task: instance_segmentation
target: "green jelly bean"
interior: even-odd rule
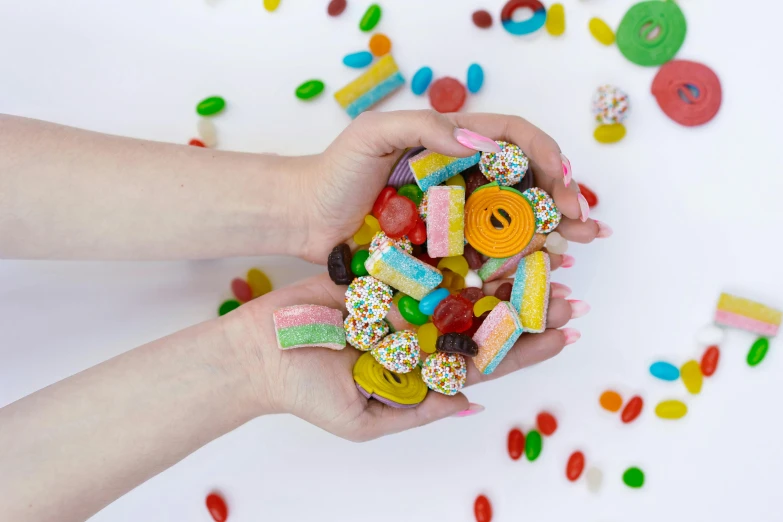
[[[526,435],[525,446],[525,454],[528,461],[533,462],[540,456],[542,449],[542,445],[543,443],[541,434],[536,430],[532,430]]]
[[[421,202],[423,197],[423,193],[421,189],[415,184],[408,184],[401,186],[398,190],[398,195],[405,197],[409,199],[414,202],[418,206]]]
[[[297,98],[304,100],[308,100],[316,97],[322,93],[324,89],[324,83],[319,80],[309,80],[298,86],[295,92]]]
[[[398,306],[400,313],[405,320],[410,323],[419,326],[423,325],[429,321],[429,316],[423,313],[419,309],[419,302],[406,294],[399,299]]]
[[[382,12],[381,7],[377,4],[372,4],[367,10],[363,16],[360,22],[359,27],[361,31],[367,32],[372,30],[378,23],[381,17]]]
[[[623,477],[623,481],[628,487],[635,488],[641,488],[644,484],[645,479],[644,472],[640,469],[636,467],[630,467],[624,472]]]
[[[654,0],[635,4],[627,11],[618,28],[616,36],[616,42],[621,52],[630,61],[641,66],[655,66],[664,64],[673,58],[677,54],[685,39],[687,28],[686,20],[682,12],[675,2]]]
[[[365,267],[365,263],[369,256],[369,251],[366,249],[361,249],[356,252],[353,257],[351,261],[351,269],[353,273],[356,277],[360,277],[368,275],[368,271]]]
[[[214,96],[205,99],[198,103],[196,110],[199,115],[206,116],[211,116],[222,112],[225,107],[226,102],[222,97]]]
[[[760,337],[754,342],[749,351],[747,357],[747,364],[752,367],[757,365],[762,362],[766,355],[769,347],[769,340],[764,337]]]
[[[219,316],[222,316],[236,309],[240,306],[239,302],[235,300],[227,300],[220,305],[219,310]]]

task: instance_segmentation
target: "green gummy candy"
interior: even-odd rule
[[[227,300],[220,305],[219,310],[219,316],[222,316],[236,309],[240,306],[239,302],[235,300]]]
[[[636,467],[630,467],[624,472],[623,477],[623,481],[628,487],[635,488],[640,488],[643,486],[645,479],[644,472],[640,469]]]
[[[417,206],[420,205],[423,198],[423,191],[415,184],[407,184],[402,186],[398,190],[398,195],[405,197],[409,199],[414,202]]]
[[[351,270],[356,277],[360,277],[368,275],[368,272],[365,266],[365,263],[369,256],[369,251],[366,249],[362,249],[357,251],[354,255],[351,261]]]
[[[202,100],[197,106],[196,110],[199,115],[206,116],[210,116],[218,114],[225,108],[226,102],[222,97],[214,96]]]
[[[528,461],[533,462],[540,456],[542,449],[542,445],[543,443],[541,434],[536,430],[532,430],[526,435],[525,446],[525,454]]]
[[[297,98],[304,100],[313,99],[322,93],[325,87],[323,82],[319,80],[309,80],[298,86],[295,92]]]
[[[378,23],[381,17],[382,12],[381,7],[377,4],[372,4],[367,10],[363,16],[360,22],[359,27],[361,31],[367,32],[372,30]]]

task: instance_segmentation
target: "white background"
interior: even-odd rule
[[[589,35],[586,21],[597,14],[615,28],[631,0],[566,0],[567,32],[557,40],[544,32],[522,39],[509,35],[496,23],[503,1],[387,0],[378,30],[391,36],[396,60],[408,80],[421,65],[463,80],[470,62],[484,65],[486,87],[467,101],[466,110],[523,114],[555,137],[572,161],[576,177],[595,189],[602,201],[593,214],[615,228],[614,237],[587,247],[571,245],[577,266],[554,274],[594,307],[590,315],[573,323],[584,336],[555,359],[500,381],[467,390],[469,398],[488,407],[480,416],[456,419],[363,445],[347,443],[291,417],[261,418],[219,439],[106,508],[95,521],[209,521],[202,499],[212,487],[224,491],[231,505],[231,521],[284,520],[472,520],[472,501],[482,491],[492,499],[496,520],[656,521],[661,520],[772,520],[779,507],[780,432],[783,358],[775,341],[764,364],[752,370],[743,361],[754,336],[735,331],[724,343],[720,368],[698,397],[689,396],[680,383],[654,382],[646,369],[659,356],[679,364],[701,354],[693,333],[710,319],[720,290],[732,290],[783,307],[783,281],[780,272],[783,179],[778,121],[781,114],[778,23],[783,9],[771,0],[754,2],[749,11],[728,0],[681,0],[690,27],[679,56],[709,64],[721,77],[725,102],[716,120],[695,130],[676,125],[661,112],[648,90],[656,69],[631,65],[616,49],[599,46]],[[370,0],[349,0],[349,8],[337,20],[325,16],[327,0],[284,0],[277,13],[264,12],[261,0],[133,0],[5,1],[0,3],[0,111],[134,137],[183,143],[195,135],[195,103],[211,93],[225,96],[230,106],[216,121],[222,149],[300,154],[321,151],[349,121],[330,95],[358,74],[341,65],[342,55],[366,48],[368,37],[356,27]],[[0,262],[0,404],[5,404],[140,344],[214,316],[217,305],[229,295],[229,281],[255,265],[265,269],[278,287],[321,268],[267,259],[157,263]],[[602,147],[591,138],[590,94],[601,83],[614,83],[629,92],[633,106],[625,141]],[[536,463],[511,462],[506,455],[506,433],[515,424],[527,430],[542,407],[556,412],[561,427]],[[628,396],[640,392],[648,405],[638,421],[627,427],[597,406],[598,393],[611,385]],[[566,457],[578,447],[605,472],[605,486],[598,496],[564,479]],[[685,399],[691,412],[680,422],[663,422],[652,415],[653,405],[663,398]],[[312,103],[300,103],[292,94],[297,84],[312,77],[324,79],[328,93]],[[623,469],[638,464],[648,475],[643,491],[628,490],[620,481]],[[425,108],[429,103],[404,89],[381,108]],[[471,25],[471,11],[482,6],[494,13],[496,26],[483,32]]]

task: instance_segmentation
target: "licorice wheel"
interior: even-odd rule
[[[658,104],[666,115],[676,122],[684,126],[697,126],[707,123],[716,115],[720,108],[722,100],[722,90],[719,78],[709,67],[696,62],[684,60],[673,60],[662,66],[654,78],[651,89]]]
[[[414,407],[423,401],[427,393],[428,389],[421,377],[421,371],[417,368],[408,373],[400,374],[394,373],[388,370],[375,360],[370,352],[365,352],[356,362],[353,369],[353,377],[359,391],[367,398],[374,398],[387,405],[398,408],[407,408]]]
[[[530,242],[536,229],[535,215],[530,204],[518,191],[492,183],[484,186],[475,191],[468,199],[465,206],[465,236],[470,245],[483,254],[493,258],[501,258],[510,257],[522,251]]]

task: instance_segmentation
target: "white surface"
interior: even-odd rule
[[[408,80],[419,66],[431,65],[436,75],[463,78],[470,62],[481,62],[487,75],[484,91],[468,99],[467,110],[519,113],[536,122],[556,138],[571,159],[577,177],[594,188],[603,202],[594,214],[614,227],[616,236],[588,247],[571,246],[577,265],[554,276],[594,306],[590,316],[575,322],[584,338],[554,360],[497,382],[468,390],[471,400],[488,406],[481,416],[453,420],[363,445],[348,444],[290,417],[261,418],[214,442],[96,515],[95,521],[209,521],[202,499],[213,486],[225,491],[231,504],[231,522],[263,520],[472,520],[472,501],[479,491],[490,495],[497,520],[771,520],[776,509],[783,450],[779,442],[782,357],[776,340],[762,366],[750,370],[743,360],[754,336],[733,332],[724,343],[720,368],[698,397],[689,397],[680,383],[655,382],[647,373],[647,365],[660,355],[678,363],[702,354],[692,341],[698,328],[710,318],[718,292],[727,288],[783,306],[780,227],[783,217],[779,119],[782,113],[778,62],[780,3],[754,2],[752,23],[742,21],[735,3],[724,0],[682,0],[690,31],[679,56],[712,65],[722,80],[725,103],[716,120],[701,129],[683,129],[664,117],[648,91],[656,69],[633,66],[614,48],[602,48],[588,35],[587,19],[598,14],[615,28],[631,1],[565,1],[568,27],[564,38],[555,39],[542,32],[529,39],[514,39],[496,24],[503,0],[468,2],[387,0],[379,29],[393,39],[395,56]],[[341,65],[342,55],[364,48],[369,37],[355,28],[369,0],[349,0],[349,9],[337,20],[325,16],[326,0],[284,0],[276,14],[265,13],[260,0],[183,1],[42,0],[0,3],[0,111],[130,136],[184,143],[195,134],[194,103],[213,92],[226,96],[230,108],[217,121],[222,148],[297,154],[321,151],[348,122],[330,95],[357,74]],[[280,261],[245,259],[178,263],[0,263],[0,405],[145,342],[212,316],[233,278],[255,264],[268,271],[278,286],[294,277]],[[595,86],[609,81],[629,92],[633,106],[625,141],[606,148],[593,142],[589,101]],[[557,414],[561,427],[536,463],[510,462],[505,452],[507,430],[517,423],[527,430],[544,406]],[[630,427],[598,408],[597,395],[608,386],[645,396],[647,409]],[[566,458],[577,447],[605,471],[605,487],[597,497],[563,479]],[[691,411],[683,421],[668,424],[653,417],[653,404],[666,397],[686,399]],[[296,85],[314,76],[325,80],[329,93],[310,104],[299,103],[292,94]],[[621,471],[636,463],[648,473],[644,490],[632,492],[621,484]],[[472,10],[485,6],[497,17],[493,30],[479,31],[469,22]],[[405,90],[382,108],[425,108],[428,102]]]

